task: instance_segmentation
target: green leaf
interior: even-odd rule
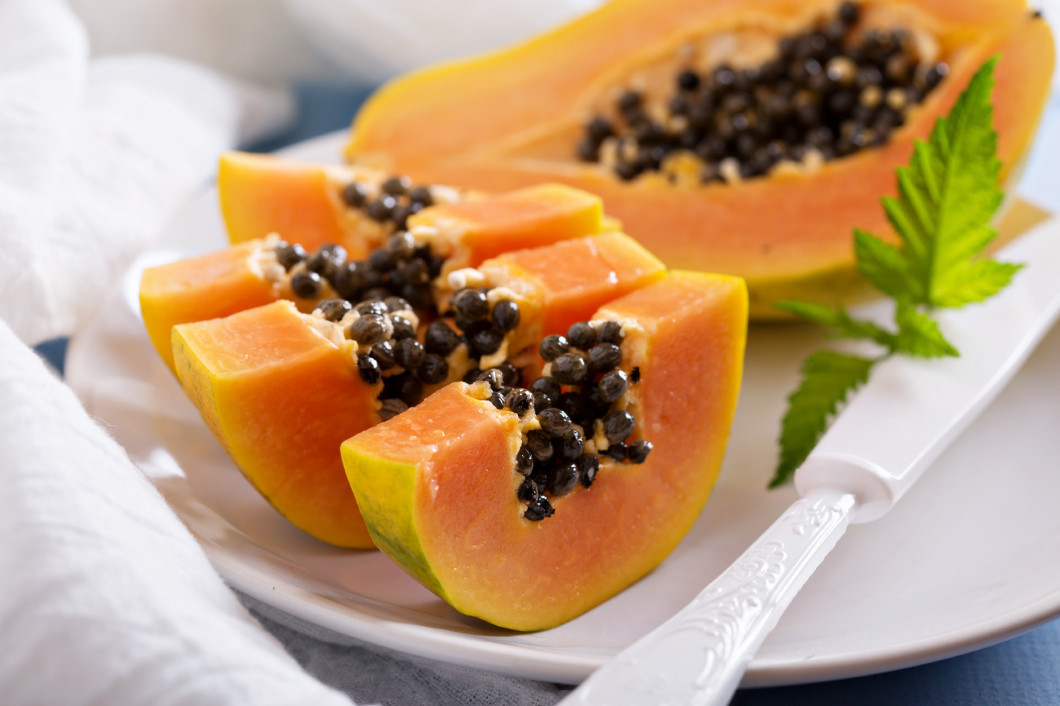
[[[927,306],[951,306],[950,302],[977,302],[981,289],[966,269],[997,235],[990,223],[1004,196],[997,183],[1001,164],[997,156],[997,135],[992,126],[992,106],[990,101],[996,57],[987,62],[974,76],[948,115],[939,119],[927,142],[917,141],[910,164],[897,170],[899,196],[883,198],[884,209],[902,244],[899,258],[888,252],[885,263],[878,247],[868,252],[874,258],[863,266],[873,283],[892,296],[898,296],[905,282],[904,299]]]
[[[856,228],[854,234],[854,247],[858,270],[870,283],[885,294],[893,298],[908,298],[923,300],[922,284],[912,275],[901,250],[874,235]]]
[[[810,322],[832,328],[838,337],[847,339],[872,340],[890,349],[894,342],[894,334],[869,321],[854,319],[846,311],[829,307],[818,303],[795,301],[784,301],[776,303],[777,308],[794,314]]]
[[[877,360],[831,351],[820,351],[809,356],[803,364],[801,384],[788,398],[788,409],[783,419],[780,441],[780,460],[769,487],[776,487],[789,481],[795,471],[804,461],[825,431],[828,424],[850,392],[864,383]]]
[[[899,328],[892,351],[925,358],[956,357],[960,354],[943,336],[936,321],[926,314],[906,303],[899,303],[896,309],[896,322]]]
[[[844,310],[803,302],[785,302],[777,306],[802,318],[832,328],[840,337],[873,341],[887,349],[877,360],[822,350],[806,359],[799,388],[788,398],[788,408],[782,421],[779,463],[770,487],[786,483],[813,449],[847,396],[867,380],[874,363],[896,353],[928,358],[958,356],[929,312],[934,307],[955,308],[987,299],[1005,288],[1021,266],[981,257],[997,234],[990,224],[1003,196],[998,184],[1000,169],[990,99],[996,58],[981,66],[948,115],[938,120],[927,142],[916,141],[909,164],[897,170],[898,195],[881,199],[885,214],[899,237],[896,245],[861,229],[853,232],[858,271],[875,287],[895,301],[895,333],[870,322],[854,319]]]
[[[995,295],[1007,286],[1015,274],[1022,268],[1021,264],[999,262],[991,259],[981,259],[964,263],[952,271],[947,279],[948,287],[936,293],[936,306],[950,308],[958,308],[967,304],[981,302]]]

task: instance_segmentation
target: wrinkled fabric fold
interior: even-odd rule
[[[70,389],[57,379],[26,344],[77,332],[131,259],[151,243],[176,207],[211,175],[217,155],[224,149],[279,127],[293,116],[289,95],[242,86],[213,72],[174,59],[148,55],[91,61],[86,36],[76,18],[58,0],[0,0],[0,303],[0,630],[6,654],[0,661],[0,703],[10,706],[37,704],[350,704],[349,700],[309,676],[247,612],[209,564],[199,546],[125,452],[85,411]]]
[[[4,491],[0,503],[0,581],[0,634],[4,635],[5,657],[0,663],[0,701],[7,706],[27,704],[188,704],[349,704],[348,700],[307,676],[272,637],[264,632],[212,570],[193,538],[115,442],[87,416],[74,395],[0,321],[0,426],[6,434],[0,452]]]
[[[186,195],[212,174],[218,154],[242,140],[257,138],[292,120],[294,107],[289,95],[245,86],[208,70],[171,58],[146,54],[89,61],[85,33],[66,7],[56,0],[6,0],[0,4],[0,208],[0,251],[4,252],[3,277],[0,281],[0,315],[26,343],[74,333],[132,257],[149,245]]]

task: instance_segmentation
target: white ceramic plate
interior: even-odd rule
[[[135,266],[91,325],[70,344],[66,376],[92,413],[103,421],[164,494],[197,538],[221,574],[235,587],[273,607],[335,632],[418,655],[535,679],[573,683],[678,610],[735,557],[795,498],[793,489],[765,490],[774,462],[778,420],[803,356],[821,343],[814,331],[798,326],[754,327],[750,335],[744,387],[727,458],[716,490],[691,534],[654,573],[602,606],[559,628],[532,634],[512,633],[459,615],[376,552],[340,552],[293,529],[253,491],[223,453],[150,346],[140,324],[136,301],[139,270],[145,263],[222,247],[225,241],[213,189],[183,208],[163,239],[169,253],[153,253]],[[1060,472],[1060,395],[1053,383],[1060,368],[1060,331],[1053,332],[1010,386],[889,516],[871,524],[854,526],[801,593],[749,667],[744,686],[778,685],[852,676],[916,664],[967,651],[1014,634],[1060,613]],[[287,152],[296,158],[331,161],[339,154],[340,134],[305,143]]]

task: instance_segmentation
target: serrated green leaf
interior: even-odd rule
[[[997,235],[990,223],[1004,196],[998,186],[997,136],[992,126],[991,92],[996,58],[987,62],[974,76],[948,115],[938,120],[927,142],[916,141],[909,164],[897,170],[898,195],[882,198],[883,209],[899,239],[897,247],[866,231],[854,230],[854,248],[859,272],[874,286],[895,301],[895,334],[869,322],[853,319],[847,312],[815,304],[784,302],[779,308],[835,330],[842,337],[872,340],[886,347],[888,352],[931,358],[958,355],[927,310],[937,307],[955,308],[987,299],[1006,287],[1021,266],[980,257]],[[865,382],[877,360],[825,351],[810,356],[804,364],[800,386],[789,398],[781,430],[781,456],[770,488],[787,482],[816,445],[837,410],[851,392]]]
[[[925,313],[906,303],[898,303],[895,316],[899,330],[895,340],[893,351],[925,358],[955,357],[960,354],[943,336],[936,321]]]
[[[940,287],[935,296],[939,307],[958,308],[968,304],[981,302],[993,296],[1006,287],[1017,272],[1022,268],[1021,264],[999,262],[991,259],[981,259],[964,263],[952,271],[946,281],[944,287]]]
[[[893,345],[894,335],[872,322],[852,318],[845,310],[835,309],[823,304],[798,301],[777,302],[776,307],[813,323],[831,328],[836,336],[841,338],[861,340],[872,340],[890,349]]]
[[[805,460],[825,431],[829,422],[850,392],[864,383],[877,360],[833,351],[821,351],[808,357],[802,366],[802,379],[800,385],[788,398],[788,409],[783,419],[780,441],[780,459],[769,487],[776,487],[789,481],[794,472]]]
[[[990,96],[996,59],[991,59],[977,72],[948,115],[939,119],[927,142],[917,141],[909,165],[898,169],[898,197],[882,199],[887,216],[902,242],[901,259],[908,273],[907,282],[917,282],[905,294],[909,301],[927,306],[945,306],[944,301],[975,300],[971,294],[964,294],[961,288],[972,284],[963,268],[997,236],[990,223],[1004,195],[997,184],[1001,161],[996,157],[997,135],[993,128]],[[885,279],[887,293],[895,295],[894,276]]]
[[[883,293],[893,298],[905,298],[920,299],[923,295],[919,293],[921,282],[911,275],[903,254],[898,248],[867,232],[855,228],[854,237],[855,255],[859,272],[874,286]]]

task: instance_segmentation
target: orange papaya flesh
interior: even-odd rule
[[[367,386],[350,360],[349,352],[311,327],[290,301],[279,301],[222,318],[175,326],[172,334],[176,372],[186,393],[199,410],[205,422],[254,487],[295,526],[324,541],[341,547],[366,548],[373,546],[349,489],[336,450],[342,440],[377,421],[376,399],[381,383]]]
[[[536,291],[535,301],[527,302],[528,318],[533,325],[527,327],[513,343],[515,350],[525,348],[531,342],[552,334],[564,334],[572,323],[587,319],[603,304],[663,278],[667,268],[650,252],[624,233],[605,233],[563,242],[547,247],[508,252],[482,264],[479,269],[491,287],[517,288],[532,286]]]
[[[302,312],[311,312],[321,300],[336,294],[326,279],[322,280],[317,291],[310,296],[297,296],[291,286],[291,279],[277,262],[275,248],[283,244],[277,237],[269,237],[237,244],[225,249],[147,268],[142,272],[139,296],[142,319],[154,347],[168,367],[173,370],[171,334],[174,325],[222,317],[281,299],[292,300]]]
[[[447,258],[447,270],[475,265],[508,251],[535,247],[566,239],[601,232],[606,222],[600,198],[593,194],[558,184],[539,184],[483,198],[429,207],[409,217],[408,226],[413,233],[423,232],[430,238],[434,252]],[[608,222],[608,228],[613,229],[616,224]]]
[[[358,258],[367,255],[367,248],[359,246],[359,239],[351,238],[347,244],[347,233],[356,230],[358,223],[356,219],[347,222],[341,194],[343,186],[352,182],[364,184],[366,188],[377,188],[385,176],[376,170],[344,168],[329,165],[301,163],[266,155],[229,151],[221,156],[218,171],[218,184],[220,207],[230,242],[237,243],[260,239],[271,233],[282,233],[292,241],[307,244],[314,248],[324,243],[341,243]]]
[[[542,181],[559,181],[602,195],[607,212],[668,265],[739,275],[748,280],[754,318],[774,317],[773,301],[791,296],[835,303],[866,293],[854,268],[852,230],[856,227],[894,238],[878,200],[896,190],[894,168],[907,162],[915,140],[927,137],[937,117],[947,112],[974,72],[991,56],[1000,55],[993,98],[1000,153],[1006,175],[1027,149],[1048,94],[1055,50],[1049,27],[1020,0],[926,1],[889,0],[862,4],[863,25],[907,28],[948,66],[948,76],[907,112],[885,142],[815,166],[806,164],[731,183],[701,183],[650,170],[627,182],[601,163],[578,161],[576,146],[590,117],[612,109],[616,94],[632,86],[641,89],[652,113],[671,88],[689,47],[713,58],[714,64],[756,65],[754,42],[802,32],[837,4],[828,1],[744,0],[703,4],[694,0],[618,0],[555,31],[503,51],[423,70],[392,82],[377,93],[356,116],[345,155],[351,163],[401,171],[414,177],[470,187],[507,189]],[[726,36],[739,38],[730,53],[723,47]]]
[[[520,353],[534,354],[534,343],[548,335],[565,333],[572,324],[589,318],[598,307],[611,300],[652,283],[665,276],[665,267],[658,259],[630,237],[621,233],[607,233],[558,242],[553,245],[510,252],[486,261],[477,270],[483,278],[475,283],[488,288],[498,296],[511,298],[521,309],[520,325],[507,336],[503,352],[521,367],[531,360]],[[445,303],[452,295],[452,287],[439,292],[439,300]],[[448,305],[443,304],[440,310],[447,311]],[[490,367],[487,360],[481,367]]]
[[[421,401],[422,397],[476,369],[493,367],[514,358],[535,341],[544,319],[567,329],[583,311],[576,307],[564,314],[550,309],[567,307],[579,292],[602,303],[663,277],[663,265],[627,236],[608,233],[509,254],[510,267],[495,282],[485,277],[479,284],[515,299],[524,313],[494,355],[475,349],[470,332],[465,332],[454,348],[442,354],[420,348],[420,361],[411,364],[393,352],[400,346],[396,322],[399,315],[409,323],[408,335],[416,335],[418,316],[411,311],[389,309],[377,300],[341,307],[341,317],[328,318],[326,301],[310,314],[300,312],[293,301],[281,300],[221,318],[183,323],[172,328],[173,365],[183,388],[237,466],[266,499],[298,528],[326,542],[345,547],[371,547],[342,469],[338,449],[342,440]],[[358,322],[370,318],[380,322],[380,333],[359,339]],[[594,286],[602,270],[584,259],[597,258],[611,280],[606,288]],[[542,255],[536,251],[552,249],[579,253],[580,260]],[[387,356],[381,357],[378,344],[390,345]],[[575,251],[569,243],[585,242]]]
[[[593,319],[621,321],[624,331],[622,368],[641,372],[625,403],[638,421],[630,439],[650,439],[654,447],[642,463],[621,463],[603,456],[593,480],[553,499],[554,514],[534,522],[525,515],[529,505],[515,494],[525,481],[514,460],[522,443],[521,419],[514,413],[483,401],[475,386],[456,383],[440,390],[412,410],[354,436],[342,444],[342,456],[349,480],[375,543],[409,573],[459,611],[510,629],[535,630],[552,627],[578,616],[638,580],[666,557],[693,524],[713,486],[724,452],[739,390],[746,328],[746,288],[739,278],[672,271],[664,279],[607,304]]]
[[[173,369],[171,334],[173,326],[179,323],[221,317],[273,301],[278,297],[273,287],[252,264],[261,246],[261,241],[238,244],[228,249],[145,269],[142,275],[139,293],[141,315],[150,339],[161,358]]]
[[[281,298],[295,299],[302,311],[310,312],[320,300],[337,294],[356,301],[369,292],[341,284],[342,268],[356,262],[364,268],[375,269],[363,253],[372,241],[360,234],[342,239],[343,258],[332,254],[328,260],[344,260],[322,271],[321,283],[306,296],[291,289],[291,277],[309,267],[309,258],[278,271],[275,248],[289,244],[274,234],[236,243],[229,249],[147,269],[141,279],[141,312],[151,340],[163,360],[172,368],[170,329],[176,324],[215,318]],[[555,242],[598,232],[609,223],[602,212],[599,197],[560,185],[545,184],[464,203],[454,211],[442,203],[418,214],[411,242],[417,251],[401,255],[407,260],[422,258],[429,269],[432,258],[441,258],[439,277],[457,268],[476,266],[499,252]],[[327,187],[329,167],[322,165],[300,165],[261,155],[232,153],[222,158],[222,203],[235,241],[252,232],[272,232],[265,222],[283,232],[292,228],[285,216],[301,211],[281,208],[278,203],[292,182],[304,182],[300,188],[290,189],[296,205],[301,198],[331,197],[333,189]],[[415,291],[406,291],[389,269],[378,272],[377,284],[386,290],[382,295],[401,295],[418,304],[430,299],[430,282],[422,282]],[[330,245],[309,249],[309,257]],[[245,226],[249,219],[262,219],[253,227]],[[268,180],[270,175],[279,175],[274,184]]]
[[[273,232],[312,251],[326,244],[340,244],[352,259],[360,259],[385,244],[391,235],[405,228],[416,231],[431,242],[437,254],[453,261],[452,267],[472,266],[507,250],[532,247],[617,227],[613,219],[605,219],[599,196],[558,184],[538,184],[508,193],[485,195],[434,185],[419,187],[428,193],[429,202],[412,202],[416,188],[401,178],[387,178],[381,171],[336,165],[294,162],[267,155],[231,152],[221,157],[218,180],[219,198],[229,240],[233,243],[262,238]],[[343,194],[351,184],[357,187],[359,205],[352,205]],[[390,204],[377,212],[377,202]],[[404,192],[385,195],[387,189]]]

